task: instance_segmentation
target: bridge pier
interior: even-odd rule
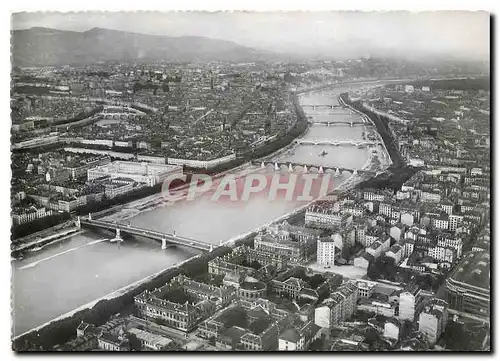
[[[265,167],[265,163],[263,162],[261,162],[261,169],[264,169]]]
[[[289,163],[288,170],[291,174],[293,171],[293,167],[291,163]]]
[[[121,232],[122,231],[118,228],[116,228],[116,234],[114,239],[110,240],[110,242],[115,243],[113,242],[117,242],[119,243],[123,242],[123,240],[120,234]]]
[[[89,213],[88,216],[88,220],[91,221],[92,219],[91,213]]]
[[[303,173],[307,173],[308,172],[307,167],[307,165],[304,165],[303,172]]]
[[[340,176],[340,172],[338,168],[337,167],[334,175],[336,177]]]
[[[357,175],[358,174],[357,169],[354,169],[353,174],[353,175]]]
[[[167,248],[167,243],[166,238],[162,238],[161,243],[162,241],[161,245],[161,249],[164,250]]]
[[[81,229],[81,224],[80,217],[78,216],[76,221],[75,222],[75,226],[79,229]]]
[[[320,165],[318,173],[323,174],[324,172],[322,165],[321,167]]]
[[[275,171],[279,171],[280,169],[277,163],[278,162],[275,162],[274,167]]]

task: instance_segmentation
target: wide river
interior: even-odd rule
[[[87,231],[28,255],[21,260],[12,260],[13,324],[13,336],[18,335],[130,284],[187,259],[198,253],[194,250],[178,248],[161,249],[156,242],[145,240],[128,240],[119,247],[106,241],[104,235]],[[244,202],[213,201],[210,197],[200,196],[191,201],[179,202],[140,213],[127,220],[134,225],[165,232],[171,232],[217,244],[261,226],[302,206],[304,202],[281,199],[270,201],[267,197],[255,196]],[[298,163],[338,166],[361,169],[369,159],[369,150],[348,146],[295,145],[292,149],[277,155],[272,159]],[[302,139],[317,140],[361,140],[365,129],[361,126],[338,125],[334,126],[312,125]],[[313,122],[338,121],[360,122],[362,118],[341,108],[323,109],[304,107],[306,114]],[[301,104],[337,104],[336,96],[348,89],[344,86],[322,92],[308,93],[301,96]],[[274,170],[254,168],[244,170],[270,175]],[[347,179],[350,174],[345,173],[335,178],[336,186]],[[351,85],[350,90],[360,89],[364,84]]]

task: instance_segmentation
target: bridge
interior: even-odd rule
[[[103,107],[103,112],[113,113],[118,112],[123,112],[132,113],[140,115],[145,115],[146,113],[137,109],[125,105],[117,106],[108,105]]]
[[[98,114],[105,119],[117,119],[132,120],[140,117],[146,115],[146,113],[128,106],[123,105],[121,106],[104,106],[102,111]]]
[[[145,237],[156,241],[161,242],[161,248],[166,249],[168,244],[172,244],[192,248],[198,250],[212,252],[214,245],[209,243],[177,235],[168,233],[159,232],[138,227],[132,226],[130,224],[126,225],[113,222],[92,219],[92,215],[89,214],[88,218],[78,218],[77,225],[89,228],[95,228],[114,231],[116,232],[116,237],[110,241],[122,241],[121,234],[129,234],[129,235]]]
[[[343,107],[339,104],[336,105],[332,104],[301,104],[301,107],[305,108],[320,109],[328,109],[341,108]]]
[[[128,107],[140,112],[140,110],[134,108],[134,106],[137,106],[147,110],[153,113],[159,111],[159,109],[137,101],[125,101],[117,99],[113,99],[98,97],[93,97],[85,96],[83,97],[70,97],[71,99],[75,99],[86,102],[95,102],[104,104],[108,104],[112,106]]]
[[[282,171],[295,172],[302,171],[304,174],[309,172],[322,174],[323,173],[333,173],[336,177],[341,175],[342,172],[347,172],[353,175],[364,175],[375,176],[376,174],[375,172],[355,169],[343,167],[327,166],[323,166],[315,164],[306,164],[290,162],[267,160],[262,161],[256,160],[252,161],[252,165],[259,165],[263,169],[273,165],[275,171]]]
[[[117,113],[104,112],[100,112],[102,113],[97,113],[104,119],[124,120],[133,120],[137,119],[143,115],[138,114],[130,113],[115,112]]]
[[[325,125],[329,127],[332,126],[339,126],[339,125],[343,126],[348,125],[351,127],[357,126],[372,125],[370,124],[366,124],[364,120],[362,121],[364,122],[356,122],[350,121],[352,122],[346,121],[323,121],[325,122],[317,121],[310,121],[309,124],[320,125]]]
[[[303,139],[296,139],[294,143],[301,145],[323,145],[336,146],[347,145],[359,147],[363,147],[377,145],[381,145],[381,142],[367,141],[345,140],[331,140],[313,139],[309,140]]]

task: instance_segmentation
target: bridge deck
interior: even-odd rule
[[[168,241],[168,243],[172,243],[204,251],[209,250],[213,245],[209,243],[172,234],[159,232],[128,225],[104,221],[96,220],[80,219],[81,225],[105,229],[112,230],[120,229],[120,232],[143,237],[149,238],[154,240],[161,241],[164,239]]]
[[[347,171],[353,173],[355,170],[359,174],[375,175],[376,173],[372,171],[361,170],[353,169],[345,167],[330,166],[326,165],[311,164],[293,163],[295,162],[278,161],[268,160],[264,161],[254,160],[251,163],[254,165],[262,165],[263,162],[265,166],[276,165],[281,168],[283,166],[287,166],[298,167],[296,166],[305,167],[309,169],[313,168],[318,169],[321,167],[324,171],[329,170],[335,170],[333,171],[339,170],[340,172]]]

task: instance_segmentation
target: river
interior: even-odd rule
[[[103,239],[109,236],[92,232],[85,232],[44,248],[42,251],[32,253],[19,260],[12,261],[13,333],[16,336],[96,299],[189,258],[198,253],[194,250],[178,248],[161,249],[157,243],[147,240],[127,239],[122,245],[112,244]],[[272,201],[263,196],[256,196],[245,202],[213,201],[209,196],[200,196],[191,201],[181,201],[136,214],[127,220],[133,225],[165,232],[175,232],[180,235],[207,241],[216,244],[261,226],[300,207],[304,202],[286,200],[282,198]],[[359,149],[353,146],[330,146],[296,145],[285,152],[275,155],[274,159],[290,162],[361,169],[367,163],[370,153],[368,149]],[[361,140],[365,128],[361,126],[338,125],[329,127],[322,125],[312,125],[302,139]],[[360,121],[360,117],[343,109],[321,109],[303,108],[312,121]],[[347,89],[343,87],[332,90],[300,95],[301,104],[337,104],[336,96]],[[271,176],[275,171],[256,167],[247,167],[244,172],[258,172]],[[336,186],[350,177],[349,173],[344,173],[334,179]],[[360,88],[364,84],[357,84],[352,88]]]

